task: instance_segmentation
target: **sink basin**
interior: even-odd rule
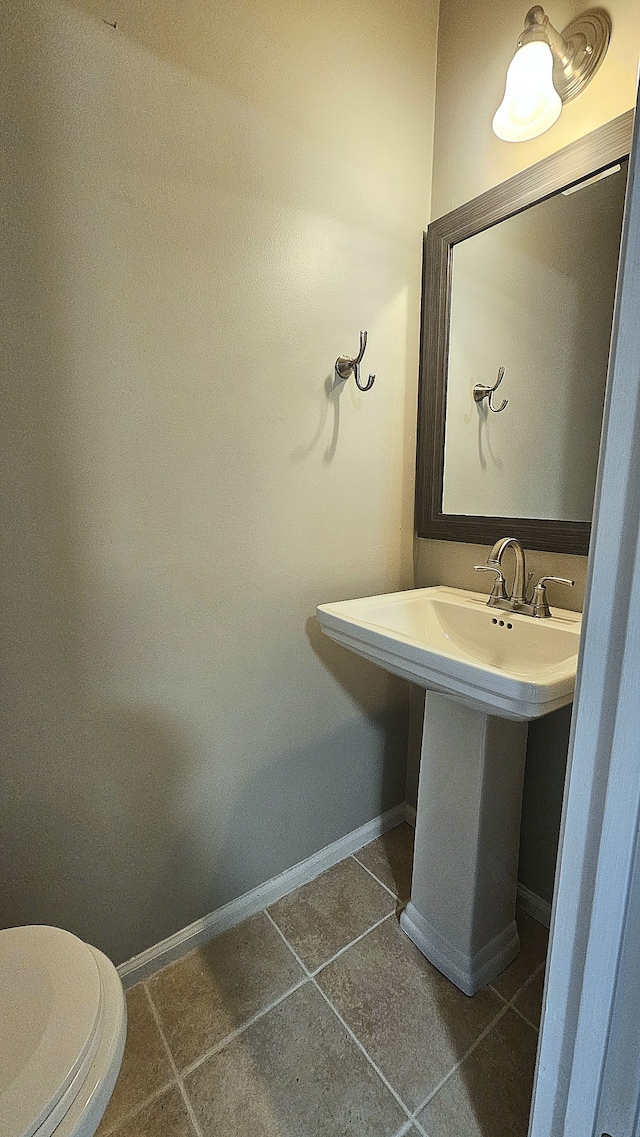
[[[582,614],[555,608],[551,619],[539,619],[488,608],[486,595],[440,586],[320,605],[316,615],[325,634],[382,667],[425,688],[449,695],[467,706],[496,716],[521,721],[537,718],[570,703],[573,698]]]

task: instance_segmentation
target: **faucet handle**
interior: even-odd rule
[[[496,574],[489,600],[506,600],[505,579],[502,573],[501,568],[497,565],[483,564],[473,566],[475,571],[485,571],[492,572]]]
[[[546,618],[551,616],[546,594],[546,586],[548,582],[553,582],[572,587],[575,585],[575,580],[571,579],[554,576],[543,576],[538,582],[534,589],[532,600],[533,611],[533,615],[537,617]]]
[[[538,586],[546,586],[546,582],[555,582],[567,586],[573,587],[576,584],[574,579],[563,578],[556,576],[545,576],[539,579]]]

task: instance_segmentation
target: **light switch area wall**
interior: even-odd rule
[[[61,924],[121,961],[278,873],[404,799],[407,727],[407,687],[322,637],[313,615],[317,603],[411,585],[412,505],[422,229],[429,211],[437,5],[420,0],[314,1],[25,0],[3,10],[0,68],[3,83],[2,192],[8,213],[2,442],[4,647],[2,765],[3,922]],[[332,388],[334,358],[357,350],[360,327],[370,332],[364,371],[378,374],[371,392]]]
[[[446,0],[440,10],[431,218],[439,217],[636,105],[640,48],[640,7],[635,0],[608,0],[606,5],[614,24],[609,51],[596,77],[580,97],[567,104],[555,126],[537,139],[517,144],[505,143],[492,134],[491,119],[503,96],[506,70],[522,28],[526,8],[508,0],[499,0],[491,6],[491,28],[486,28],[486,6],[479,0]],[[548,865],[556,860],[557,826],[546,825],[550,813],[559,821],[568,736],[567,713],[559,712],[530,734],[524,797],[520,876],[523,883],[542,898],[550,900]],[[441,582],[488,592],[470,566],[477,560],[486,560],[488,548],[457,543],[417,539],[415,553],[417,586]],[[529,556],[529,568],[563,576],[576,576],[583,590],[587,558],[568,558],[560,554],[538,553]],[[561,29],[580,10],[569,0],[557,0],[549,14],[555,26]],[[555,600],[568,608],[581,607],[579,586],[570,593],[565,588]],[[549,790],[548,764],[552,758],[564,768]],[[409,787],[416,783],[418,756],[414,747],[410,753]]]
[[[443,511],[452,514],[590,521],[592,514],[625,195],[626,167],[570,194],[559,193],[454,246],[447,387]],[[505,368],[504,378],[493,398],[498,413],[490,412],[487,401],[474,403],[474,384],[493,385],[500,366]]]

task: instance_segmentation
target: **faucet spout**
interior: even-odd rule
[[[525,558],[522,546],[518,539],[511,537],[505,537],[495,543],[487,560],[487,564],[500,567],[503,555],[507,548],[512,547],[515,559],[515,571],[512,591],[510,599],[517,605],[525,603]]]

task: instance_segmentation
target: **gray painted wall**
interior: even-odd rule
[[[3,82],[2,197],[9,212],[2,429],[3,632],[1,817],[4,923],[47,922],[67,927],[122,961],[309,855],[404,799],[407,687],[322,637],[313,615],[317,603],[411,584],[413,464],[422,229],[428,216],[435,67],[436,3],[345,0],[333,7],[310,0],[163,3],[159,0],[26,0],[3,9],[0,67]],[[370,331],[366,365],[379,376],[371,393],[330,389],[334,359],[357,346],[361,327]]]

